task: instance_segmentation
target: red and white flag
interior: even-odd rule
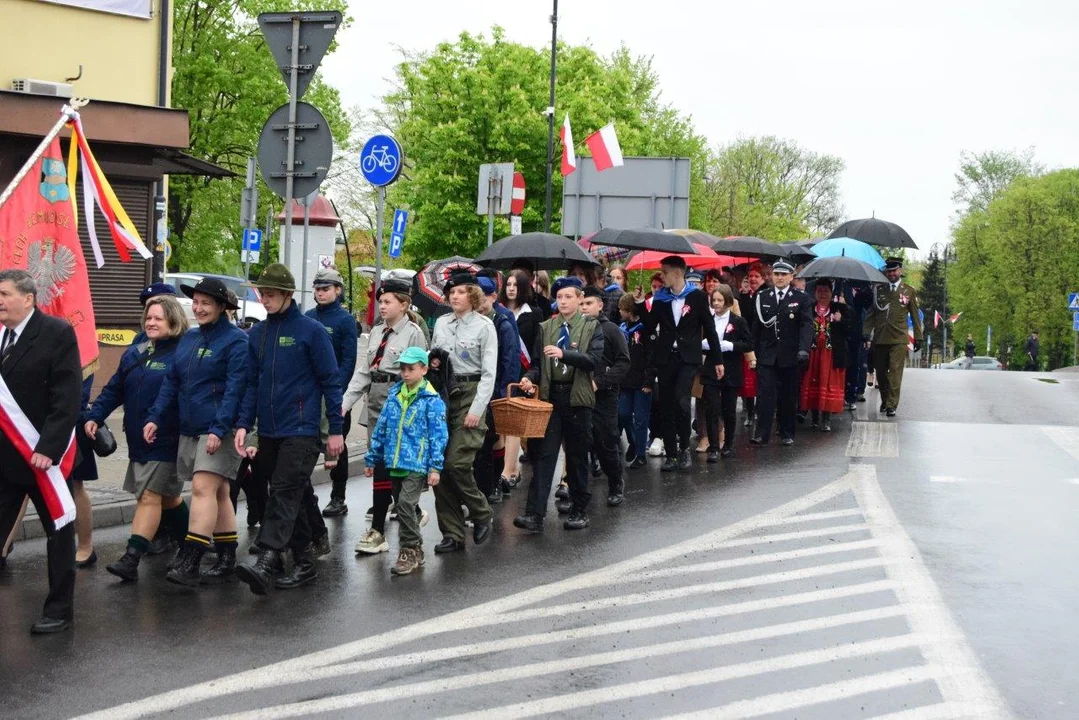
[[[954,324],[960,317],[962,313],[963,312],[959,312],[949,317],[948,322]]]
[[[65,478],[70,476],[76,458],[76,444],[73,430],[66,450],[58,465],[52,465],[47,472],[33,468],[37,484],[56,530],[75,520],[76,512],[74,500],[67,486]],[[19,406],[4,379],[0,376],[0,430],[8,439],[29,465],[40,438],[40,434]]]
[[[577,166],[572,133],[568,113],[565,117],[563,127],[561,128],[560,135],[563,146],[561,166],[561,175],[566,176],[575,171]]]
[[[939,311],[934,311],[934,329],[938,328],[942,319],[941,315],[940,315]]]
[[[610,168],[624,165],[623,155],[618,141],[613,123],[611,123],[586,138],[586,143],[592,156],[597,171],[602,171]]]

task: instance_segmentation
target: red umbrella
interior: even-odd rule
[[[426,318],[436,317],[449,311],[449,306],[445,304],[444,293],[445,284],[454,271],[465,271],[476,274],[483,268],[470,259],[458,256],[429,262],[417,272],[413,279],[412,302]]]
[[[674,256],[683,258],[689,267],[698,270],[718,269],[727,266],[734,266],[745,259],[736,259],[730,256],[721,255],[705,245],[693,243],[698,254],[679,254]],[[652,270],[659,269],[664,258],[671,256],[670,253],[659,251],[641,251],[634,255],[627,264],[627,270]]]

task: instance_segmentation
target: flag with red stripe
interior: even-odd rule
[[[65,480],[71,474],[76,454],[75,436],[73,431],[67,447],[59,465],[54,465],[45,472],[34,468],[35,479],[55,527],[59,529],[75,519],[76,512],[75,503]],[[19,406],[4,379],[0,375],[0,429],[29,465],[40,438],[40,434]]]
[[[561,175],[566,176],[575,171],[576,167],[576,159],[573,138],[568,113],[565,117],[563,126],[560,131],[560,137],[563,145],[563,149],[561,165]]]
[[[610,168],[624,165],[624,161],[613,123],[611,123],[589,136],[585,141],[591,154],[597,171],[603,171]]]

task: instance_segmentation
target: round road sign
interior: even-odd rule
[[[374,136],[367,141],[361,153],[360,160],[360,169],[365,178],[376,187],[386,186],[394,182],[400,174],[403,166],[403,152],[400,145],[393,137],[381,134]]]

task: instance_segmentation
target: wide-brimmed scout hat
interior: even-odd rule
[[[192,298],[195,293],[203,294],[213,298],[218,301],[228,309],[238,309],[239,305],[234,302],[235,294],[230,299],[230,294],[224,282],[218,278],[204,277],[195,286],[185,285],[181,285],[181,290],[187,297]]]
[[[264,268],[256,281],[246,284],[247,286],[254,287],[258,289],[274,289],[286,292],[296,292],[296,283],[293,275],[285,265],[280,263],[272,263]]]

